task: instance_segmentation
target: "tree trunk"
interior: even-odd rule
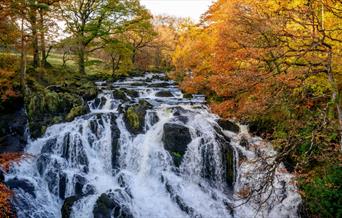
[[[135,64],[136,54],[137,50],[134,48],[132,51],[132,64],[134,65]]]
[[[111,56],[112,64],[112,76],[114,77],[116,70],[120,69],[119,68],[119,66],[121,59],[121,55],[118,56],[118,60],[116,61],[115,62],[116,56],[116,54],[115,56]]]
[[[30,15],[30,19],[32,35],[32,39],[33,57],[33,66],[34,68],[38,67],[39,63],[39,55],[38,40],[37,23],[37,10],[33,7],[31,7]]]
[[[21,49],[20,66],[20,83],[22,95],[24,96],[25,99],[25,81],[26,63],[26,51],[25,44],[24,21],[24,17],[22,14],[21,25]]]
[[[46,67],[47,65],[46,57],[47,58],[46,52],[45,35],[44,17],[44,15],[43,8],[39,10],[40,20],[40,33],[41,49],[41,65],[42,67]]]
[[[85,74],[85,46],[82,44],[81,43],[78,54],[79,56],[79,73],[81,74]]]

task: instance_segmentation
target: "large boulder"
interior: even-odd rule
[[[235,133],[239,133],[240,129],[240,127],[238,125],[231,121],[223,119],[219,119],[218,122],[218,123],[221,127],[223,130],[227,130]]]
[[[175,123],[165,123],[163,129],[163,133],[162,140],[164,144],[164,148],[168,151],[169,151],[171,155],[176,166],[179,166],[185,153],[187,149],[187,145],[192,141],[189,129],[185,126]]]
[[[148,102],[144,100],[140,100],[139,103],[131,106],[125,111],[124,118],[125,123],[128,130],[134,134],[137,134],[142,133],[145,123],[145,118],[146,112],[147,110],[152,108],[152,105],[148,103]]]

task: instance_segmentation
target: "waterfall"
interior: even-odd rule
[[[222,128],[218,123],[219,117],[211,113],[205,104],[205,96],[193,95],[190,99],[184,98],[182,93],[172,81],[167,80],[163,74],[145,74],[144,76],[129,78],[112,83],[98,82],[97,84],[101,92],[97,98],[89,102],[89,113],[77,118],[72,122],[57,124],[48,128],[44,136],[34,141],[30,141],[26,148],[29,157],[13,165],[6,177],[6,182],[14,192],[13,203],[19,217],[145,217],[161,218],[192,217],[210,218],[225,217],[297,217],[297,209],[301,201],[291,174],[287,173],[282,163],[275,171],[271,185],[263,194],[244,198],[242,192],[259,188],[263,185],[262,180],[264,165],[272,162],[272,157],[276,154],[271,145],[259,138],[250,136],[245,125],[236,133]]]

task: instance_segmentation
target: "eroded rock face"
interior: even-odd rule
[[[164,132],[163,135],[162,140],[164,144],[164,148],[169,151],[173,159],[176,166],[179,166],[185,153],[187,149],[187,145],[192,141],[189,129],[185,126],[179,124],[173,123],[166,123],[163,128]]]

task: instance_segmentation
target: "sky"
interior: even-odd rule
[[[151,11],[153,15],[157,15],[164,14],[171,15],[179,17],[190,17],[195,21],[199,21],[201,15],[206,12],[210,5],[212,4],[213,0],[140,0],[141,4]]]

